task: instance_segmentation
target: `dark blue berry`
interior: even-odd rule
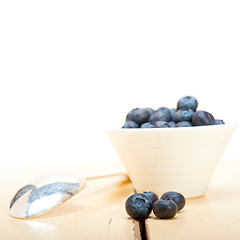
[[[150,115],[151,115],[156,111],[151,108],[149,106],[148,108],[144,108],[148,111],[149,111]]]
[[[155,193],[150,191],[148,192],[143,192],[143,194],[150,198],[153,203],[159,199],[158,195]]]
[[[168,124],[170,127],[171,128],[175,127],[176,125],[177,124],[173,121],[170,121]]]
[[[133,121],[126,121],[122,128],[139,128],[139,125]]]
[[[215,119],[215,125],[218,125],[225,124],[223,120]]]
[[[171,108],[170,111],[170,121],[174,121],[174,116],[177,110],[176,108]]]
[[[148,122],[144,123],[139,127],[142,128],[153,128],[154,125],[152,123]]]
[[[185,205],[186,201],[184,196],[180,193],[172,191],[171,191],[164,193],[161,197],[160,199],[164,199],[173,200],[176,204],[179,212]]]
[[[148,121],[149,117],[150,117],[150,113],[147,109],[141,108],[137,108],[133,109],[128,113],[126,117],[126,121],[132,121],[136,122],[139,126]]]
[[[173,218],[176,214],[178,210],[177,206],[175,202],[171,200],[159,199],[153,205],[153,211],[156,217],[164,219],[169,219]]]
[[[158,111],[156,112],[150,116],[148,121],[152,123],[153,124],[155,124],[155,122],[160,121],[164,121],[169,122],[170,119],[171,118],[162,111]]]
[[[163,121],[158,121],[154,124],[153,128],[169,128],[170,127],[168,123],[169,122]]]
[[[157,112],[162,112],[167,116],[169,117],[169,121],[171,117],[171,113],[169,109],[165,107],[161,107],[157,109]]]
[[[213,116],[208,112],[204,111],[198,111],[196,112],[195,112],[192,118],[192,125],[195,126],[214,125],[215,124],[215,120]]]
[[[192,123],[187,121],[181,121],[183,122],[179,122],[174,126],[177,127],[192,127]]]
[[[187,97],[182,97],[177,103],[177,108],[178,110],[182,108],[189,108],[193,110],[193,111],[197,111],[196,110],[198,106],[198,102],[195,97],[191,96],[185,96]]]
[[[192,109],[188,108],[181,108],[183,109],[179,109],[178,112],[177,110],[174,116],[174,121],[177,123],[183,121],[191,121],[194,114],[194,111]]]
[[[128,215],[137,220],[140,219],[146,219],[150,214],[152,210],[153,206],[153,204],[151,200],[145,195],[140,193],[135,193],[137,194],[134,194],[127,199],[125,205],[126,213],[127,211]]]

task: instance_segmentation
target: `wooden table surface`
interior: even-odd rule
[[[113,173],[119,171],[125,172],[121,164],[108,164],[106,165],[63,165],[53,166],[40,165],[7,167],[0,169],[0,240],[22,239],[27,240],[38,240],[45,239],[50,240],[81,239],[85,240],[102,239],[134,239],[141,240],[141,236],[139,223],[128,216],[125,211],[125,201],[134,191],[131,183],[125,175],[107,178],[89,180],[87,186],[84,190],[68,201],[48,213],[34,219],[22,220],[12,217],[9,212],[9,204],[16,191],[29,179],[43,172],[53,170],[65,170],[74,172],[86,177],[95,174]],[[218,165],[215,171],[205,196],[187,200],[186,207],[172,219],[168,220],[156,219],[153,214],[145,221],[146,239],[176,240],[209,240],[240,240],[240,162],[225,162],[221,161]]]

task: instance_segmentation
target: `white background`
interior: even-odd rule
[[[199,108],[210,112],[217,118],[224,119],[225,122],[240,122],[240,97],[239,90],[240,68],[240,1],[232,1],[119,1],[10,1],[0,1],[0,166],[8,164],[22,164],[120,161],[103,131],[103,126],[123,124],[128,111],[136,107],[175,107],[179,98],[186,95],[193,95],[199,100]],[[226,159],[240,157],[239,141],[240,131],[237,129],[224,154]]]

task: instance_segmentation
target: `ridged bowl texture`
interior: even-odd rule
[[[124,165],[131,180],[134,188],[137,192],[152,191],[160,195],[167,191],[176,191],[181,193],[187,198],[198,197],[204,195],[216,167],[223,153],[238,124],[225,124],[223,125],[201,126],[197,127],[167,128],[132,129],[112,128],[104,128],[105,132]]]

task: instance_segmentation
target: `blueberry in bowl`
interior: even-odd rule
[[[139,126],[148,121],[149,118],[151,114],[150,113],[149,109],[143,108],[137,108],[133,109],[128,113],[126,117],[126,121],[132,121],[138,124]]]
[[[215,119],[215,125],[218,125],[225,124],[223,120],[217,119]]]
[[[192,123],[188,121],[181,121],[183,122],[179,122],[174,126],[177,127],[192,127]]]
[[[174,116],[177,110],[176,108],[171,108],[170,111],[170,121],[173,121],[174,123]]]
[[[151,115],[156,111],[152,108],[150,107],[146,107],[148,108],[144,108],[148,111],[149,111],[150,115]]]
[[[193,110],[193,111],[197,111],[196,110],[198,106],[198,102],[196,98],[192,96],[187,96],[180,98],[178,102],[177,103],[177,110],[178,110],[182,108],[189,108]]]
[[[196,98],[192,96],[187,96],[179,99],[177,103],[177,107],[170,109],[166,107],[161,107],[156,110],[150,107],[140,108],[135,108],[128,112],[125,119],[125,122],[122,128],[141,128],[139,129],[148,128],[157,128],[192,127],[213,125],[221,125],[226,123],[223,120],[215,119],[212,114],[206,111],[201,111],[197,110],[198,102]],[[183,123],[177,124],[180,122],[185,122]],[[160,123],[155,124],[159,121]]]
[[[159,121],[155,122],[155,123],[153,127],[154,128],[169,128],[170,127],[168,123],[169,122],[163,121]]]
[[[176,112],[174,115],[174,122],[176,123],[184,121],[188,121],[191,122],[194,114],[195,112],[190,108],[182,108],[177,111]]]
[[[154,124],[158,121],[164,121],[169,122],[170,120],[170,115],[168,115],[162,111],[158,111],[154,113],[149,117],[148,121],[153,124]]]
[[[126,121],[123,126],[122,128],[139,128],[139,126],[136,122],[132,121],[128,120],[130,121]]]
[[[152,123],[148,122],[144,123],[139,127],[142,128],[153,128],[154,125]]]
[[[169,121],[171,122],[168,122],[170,128],[172,128],[176,127],[176,123],[173,121]]]
[[[166,107],[161,107],[159,108],[155,111],[160,112],[161,112],[165,114],[168,118],[170,121],[171,117],[171,113],[170,109],[169,109]]]
[[[193,114],[192,118],[192,122],[193,126],[198,126],[213,125],[215,124],[215,120],[212,114],[206,111],[197,111]]]

